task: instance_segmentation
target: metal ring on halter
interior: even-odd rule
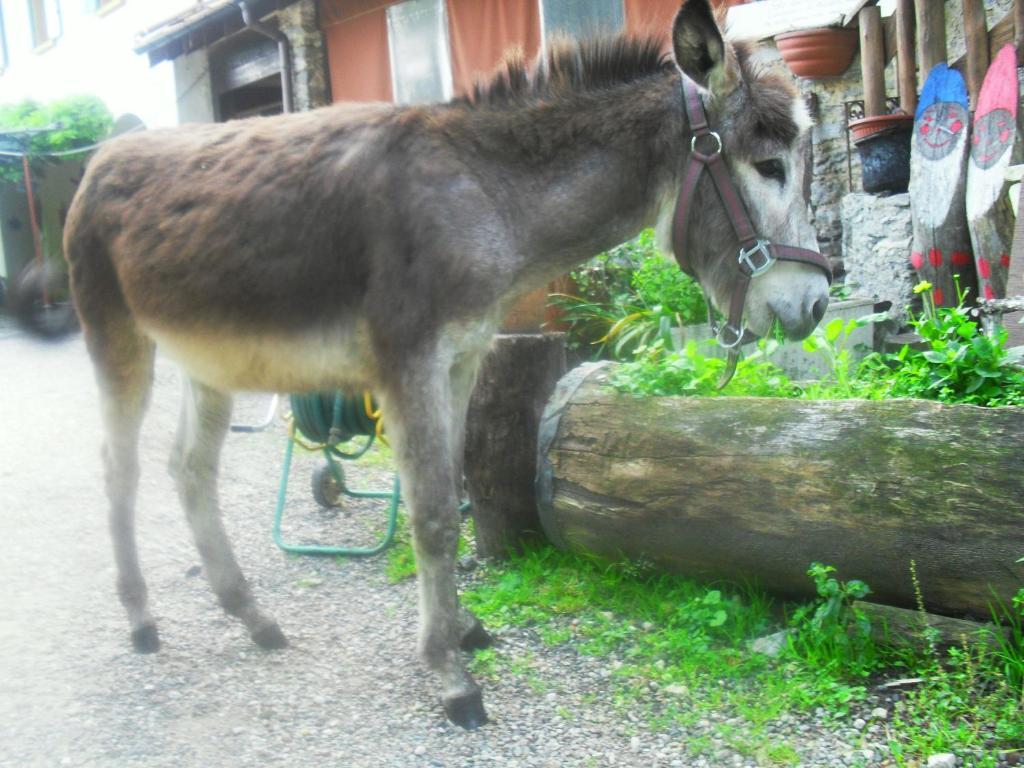
[[[723,144],[720,135],[714,131],[710,131],[706,133],[694,134],[691,139],[691,152],[703,160],[709,160],[721,154],[723,148]],[[696,148],[697,140],[705,136],[710,136],[716,141],[717,146],[709,155],[702,152],[698,152]]]
[[[749,271],[751,277],[755,277],[761,275],[773,266],[776,261],[769,251],[770,241],[763,239],[758,239],[753,247],[747,249],[740,247],[738,259],[739,264],[745,266]],[[755,264],[754,259],[750,258],[759,252],[764,260],[759,264]]]
[[[722,348],[731,349],[740,345],[744,335],[744,330],[736,328],[728,323],[724,323],[718,330],[716,337],[717,342]],[[727,342],[726,337],[727,334],[731,334],[733,339]]]

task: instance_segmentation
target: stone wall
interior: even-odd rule
[[[316,0],[302,0],[278,12],[277,16],[279,27],[287,36],[292,46],[293,84],[296,111],[304,111],[331,103],[325,43],[319,20]]]
[[[911,248],[912,230],[909,193],[881,196],[860,192],[854,192],[842,196],[840,217],[843,223],[842,243],[846,272],[846,284],[852,295],[893,302],[891,313],[894,318],[904,319],[913,295],[912,288],[917,279],[908,259]]]

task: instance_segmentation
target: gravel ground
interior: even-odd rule
[[[130,652],[126,620],[115,595],[98,450],[100,435],[96,390],[81,337],[43,346],[0,323],[0,536],[6,552],[0,566],[0,766],[303,766],[323,764],[354,766],[757,766],[716,740],[710,757],[689,754],[686,743],[713,730],[723,718],[702,716],[686,729],[652,733],[639,716],[618,711],[610,700],[613,661],[579,657],[569,645],[547,647],[529,630],[502,633],[497,639],[502,655],[516,659],[529,674],[501,673],[483,684],[492,723],[472,734],[446,723],[430,677],[414,659],[416,609],[414,583],[388,584],[382,558],[343,561],[285,556],[271,543],[270,528],[285,438],[281,424],[262,434],[229,436],[222,465],[221,499],[236,552],[263,605],[275,615],[293,644],[282,653],[257,650],[239,624],[223,616],[204,579],[165,466],[180,399],[180,377],[173,363],[158,359],[155,391],[143,438],[138,537],[164,650],[148,657]],[[881,701],[866,704],[862,721],[839,730],[823,726],[821,715],[788,716],[775,724],[775,735],[798,749],[805,767],[878,764],[882,726],[868,715]],[[319,462],[309,455],[297,457],[287,521],[290,536],[366,542],[373,536],[368,521],[383,519],[381,512],[365,503],[332,520],[318,511],[308,492],[309,473]],[[388,488],[388,470],[370,463],[347,470],[360,485]],[[268,399],[251,395],[240,399],[236,419],[258,421]],[[687,696],[687,692],[651,690],[652,699]]]

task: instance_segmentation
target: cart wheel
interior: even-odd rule
[[[340,506],[340,499],[342,492],[344,480],[343,467],[336,467],[342,480],[342,486],[337,483],[329,466],[325,465],[313,471],[311,486],[312,494],[317,504],[325,508],[332,508]]]

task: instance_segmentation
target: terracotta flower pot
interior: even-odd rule
[[[914,119],[913,115],[901,114],[886,114],[857,119],[850,122],[849,127],[853,143],[857,144],[869,137],[881,133],[908,129],[912,127]]]
[[[831,77],[841,75],[849,68],[858,46],[858,34],[856,29],[829,27],[790,32],[778,35],[774,38],[780,54],[795,75],[807,78]]]

